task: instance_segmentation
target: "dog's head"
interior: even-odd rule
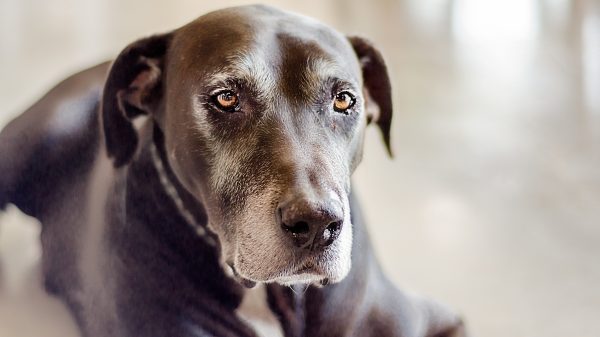
[[[182,185],[205,206],[209,220],[209,228],[217,234],[222,248],[222,257],[241,277],[255,282],[308,283],[325,280],[336,282],[346,277],[351,265],[352,229],[349,206],[350,176],[361,160],[364,129],[368,123],[377,123],[389,152],[389,132],[392,114],[390,85],[383,58],[372,45],[360,38],[349,38],[314,20],[262,6],[251,6],[221,10],[208,14],[173,32],[140,40],[127,47],[114,62],[107,81],[103,98],[102,117],[108,153],[117,167],[126,164],[135,153],[138,138],[130,120],[140,114],[150,115],[163,134],[167,161]]]

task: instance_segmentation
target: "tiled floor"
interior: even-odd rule
[[[318,18],[346,32],[367,35],[380,46],[391,67],[396,107],[393,136],[396,159],[387,160],[375,130],[369,131],[365,159],[355,176],[355,185],[367,210],[372,237],[386,270],[399,285],[444,300],[465,314],[474,336],[499,337],[591,337],[600,335],[600,3],[589,0],[497,0],[359,1],[279,0],[270,3]],[[76,0],[1,0],[0,5],[0,126],[9,120],[65,75],[115,55],[121,47],[140,36],[173,28],[210,9],[239,1],[206,2],[185,0],[158,1]],[[0,216],[0,337],[77,336],[72,322],[60,302],[46,296],[40,288],[37,234],[40,228],[13,209]]]

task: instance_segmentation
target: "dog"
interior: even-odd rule
[[[10,203],[41,221],[42,267],[46,291],[64,300],[84,336],[352,336],[455,337],[467,335],[460,316],[437,302],[398,290],[384,275],[374,255],[359,208],[351,191],[351,174],[361,161],[365,126],[376,124],[389,153],[392,113],[391,87],[383,57],[371,43],[361,37],[348,37],[315,20],[262,5],[230,8],[211,12],[174,31],[141,39],[127,46],[113,62],[100,64],[64,80],[0,132],[0,208]]]

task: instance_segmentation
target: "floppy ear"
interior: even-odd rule
[[[366,39],[352,36],[348,38],[359,60],[362,70],[363,82],[365,93],[365,106],[368,123],[375,122],[378,126],[382,134],[385,145],[389,155],[392,156],[390,140],[390,130],[392,118],[392,105],[391,86],[386,65],[380,52]]]
[[[101,118],[108,156],[114,160],[114,167],[120,167],[129,161],[137,149],[138,137],[131,120],[135,117],[144,114],[149,114],[156,108],[162,97],[162,83],[164,58],[171,39],[171,34],[164,34],[141,39],[127,46],[119,55],[112,65],[105,85],[102,99]]]

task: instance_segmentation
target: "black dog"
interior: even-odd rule
[[[350,176],[361,160],[364,129],[368,123],[378,124],[388,149],[392,111],[390,83],[382,57],[372,45],[360,38],[349,38],[314,20],[262,6],[249,6],[212,12],[177,30],[133,42],[110,64],[103,64],[66,79],[0,133],[0,207],[12,203],[42,222],[43,271],[47,290],[65,300],[85,336],[256,336],[261,333],[297,336],[465,336],[460,318],[436,303],[398,291],[382,273],[370,246],[359,210],[350,193]],[[262,308],[276,320],[251,321],[262,301]],[[267,295],[254,294],[256,283]]]

